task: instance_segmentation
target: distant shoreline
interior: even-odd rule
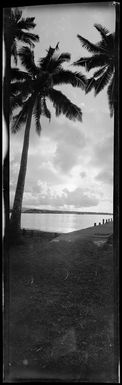
[[[109,215],[113,216],[113,213],[99,212],[87,212],[71,211],[56,210],[52,210],[38,209],[30,209],[32,208],[28,209],[24,208],[22,209],[22,213],[31,213],[31,214],[33,213],[38,214],[42,213],[43,214],[73,214],[84,215],[82,214],[87,215]],[[10,209],[10,212],[12,212],[12,209]]]

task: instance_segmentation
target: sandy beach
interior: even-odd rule
[[[114,345],[114,300],[113,253],[112,240],[113,226],[112,222],[106,224],[66,234],[54,234],[34,232],[26,232],[21,243],[10,248],[9,257],[9,307],[5,324],[9,329],[9,347],[7,340],[5,346],[7,381],[29,378],[64,380],[68,379],[82,381],[102,382],[106,379],[111,382],[115,382]],[[102,244],[94,242],[98,241],[104,241]],[[6,323],[9,318],[9,325]]]

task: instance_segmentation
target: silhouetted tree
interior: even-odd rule
[[[96,71],[95,71],[91,78],[88,79],[86,89],[86,93],[90,92],[94,87],[95,92],[95,96],[100,92],[108,85],[107,91],[110,110],[110,116],[113,117],[114,107],[114,101],[115,79],[115,59],[116,55],[115,42],[115,34],[110,32],[105,28],[100,25],[94,24],[95,28],[100,32],[101,36],[101,40],[96,44],[91,43],[90,41],[79,35],[77,35],[83,47],[84,47],[93,55],[86,57],[82,57],[73,64],[79,66],[84,66],[88,72],[96,67],[101,67]]]
[[[64,53],[57,55],[57,47],[50,52],[51,46],[48,51],[47,55],[39,60],[39,66],[35,64],[33,52],[27,47],[23,47],[19,52],[22,65],[26,68],[26,72],[20,71],[16,68],[11,70],[11,78],[13,79],[11,82],[11,113],[16,107],[20,107],[19,113],[13,117],[12,132],[16,133],[25,123],[25,131],[23,148],[22,153],[19,173],[11,219],[11,230],[14,235],[20,232],[20,228],[22,204],[26,172],[29,143],[29,138],[32,115],[35,117],[35,127],[38,134],[40,135],[41,129],[40,118],[42,115],[46,116],[50,121],[51,117],[51,113],[47,106],[47,98],[52,102],[56,112],[56,116],[58,116],[62,113],[69,119],[82,121],[82,113],[79,107],[71,102],[62,92],[54,88],[54,85],[69,84],[75,87],[85,88],[85,78],[82,74],[63,69],[62,64],[70,61],[70,53]]]

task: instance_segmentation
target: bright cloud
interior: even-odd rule
[[[49,206],[53,208],[53,207],[57,208],[58,206],[63,208],[67,206],[67,207],[78,208],[83,208],[97,206],[98,202],[98,200],[93,194],[93,196],[85,194],[82,189],[78,188],[76,190],[72,191],[68,191],[68,189],[64,189],[61,195],[59,191],[50,190],[50,188],[45,184],[40,184],[40,193],[32,195],[34,194],[26,192],[24,194],[24,203],[25,205],[28,200],[32,203],[32,202],[36,204],[34,205],[41,206],[39,205],[44,206],[51,205]]]

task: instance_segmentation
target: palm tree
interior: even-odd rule
[[[62,64],[70,61],[70,54],[68,53],[57,54],[58,45],[54,50],[50,47],[45,57],[40,59],[38,66],[35,64],[33,52],[27,47],[23,47],[19,52],[22,65],[24,65],[26,72],[20,71],[16,68],[11,71],[12,80],[11,85],[11,113],[16,107],[20,107],[19,112],[13,117],[12,128],[12,132],[15,133],[19,130],[21,126],[23,127],[25,122],[25,128],[24,141],[22,153],[19,173],[15,196],[11,218],[11,228],[14,235],[20,232],[21,213],[25,179],[29,144],[29,138],[32,115],[35,117],[35,129],[40,136],[41,130],[40,116],[43,115],[50,120],[51,118],[51,113],[47,105],[47,98],[51,101],[55,109],[56,115],[57,117],[62,113],[69,119],[82,121],[82,113],[80,108],[74,104],[60,91],[54,88],[54,86],[65,84],[69,84],[75,87],[85,88],[85,78],[82,74],[68,70],[64,70]]]
[[[101,40],[96,44],[92,43],[88,40],[79,35],[77,35],[83,47],[84,47],[93,55],[86,57],[82,57],[73,64],[79,66],[84,66],[88,72],[96,67],[101,67],[96,71],[95,71],[92,77],[88,79],[86,89],[86,94],[94,88],[95,92],[95,96],[104,89],[104,87],[108,85],[107,91],[110,111],[110,116],[113,117],[114,107],[114,92],[115,86],[114,88],[115,82],[115,60],[116,56],[115,41],[115,37],[114,33],[109,33],[109,31],[105,28],[100,25],[96,24],[95,23],[94,27],[98,30],[101,35]]]
[[[3,100],[3,109],[7,132],[9,138],[9,122],[10,92],[10,81],[11,59],[12,55],[16,64],[17,64],[17,41],[28,44],[33,47],[35,42],[39,41],[39,37],[33,33],[28,32],[29,30],[34,28],[36,24],[34,23],[35,17],[29,18],[22,18],[22,12],[18,9],[5,8],[3,14],[3,33],[5,49],[5,73],[4,77]],[[9,197],[8,193],[9,189],[8,183],[9,179],[9,152],[7,152],[4,162],[3,183],[4,194],[5,212],[5,233],[7,237],[8,218],[9,212]]]

